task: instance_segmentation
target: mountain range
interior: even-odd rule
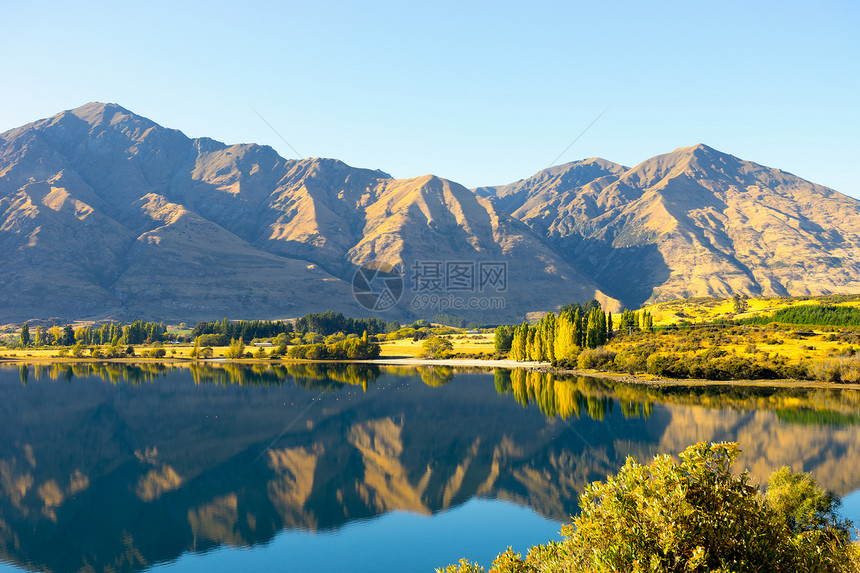
[[[269,147],[251,144],[226,145],[208,138],[192,139],[114,104],[92,103],[0,134],[0,322],[40,319],[138,319],[185,321],[218,318],[281,318],[332,308],[354,316],[376,314],[386,318],[429,318],[440,312],[482,321],[515,320],[571,302],[596,298],[610,310],[690,296],[797,295],[860,292],[860,201],[779,170],[745,161],[700,144],[649,159],[632,168],[595,158],[556,166],[509,185],[472,189],[433,175],[397,180],[381,171],[355,168],[333,159],[286,160]],[[402,287],[386,281],[355,286],[356,271],[363,268],[390,270],[385,277],[402,277]],[[356,288],[387,294],[375,309],[353,295]]]

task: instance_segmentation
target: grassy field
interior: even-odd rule
[[[471,355],[483,354],[491,357],[495,351],[493,334],[457,334],[441,336],[452,342],[454,354]],[[420,355],[423,340],[413,341],[411,338],[385,342],[381,344],[381,357],[415,357]]]
[[[812,297],[777,297],[744,299],[748,306],[746,311],[736,314],[733,298],[694,298],[653,304],[642,307],[653,315],[655,327],[686,322],[707,322],[725,319],[742,319],[771,314],[781,309],[799,305],[822,304],[860,307],[860,295],[827,295]]]
[[[469,355],[481,354],[492,355],[494,351],[494,334],[454,334],[442,336],[452,341],[454,353]],[[394,341],[381,342],[381,356],[389,358],[394,357],[415,357],[420,355],[423,340],[415,341],[410,338]],[[39,349],[0,349],[0,358],[8,358],[40,360],[53,359],[57,357],[60,347]],[[192,344],[182,344],[163,344],[166,359],[173,358],[188,359]],[[213,358],[225,357],[228,347],[213,347]],[[151,346],[134,346],[136,356],[140,358],[142,351],[151,351]],[[254,353],[256,349],[250,345],[246,345],[246,352]],[[264,347],[267,355],[273,349]],[[85,357],[89,357],[89,352],[85,352]]]

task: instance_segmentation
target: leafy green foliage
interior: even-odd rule
[[[515,360],[550,361],[575,359],[582,348],[596,348],[605,344],[610,338],[612,322],[611,313],[604,312],[596,300],[585,305],[588,313],[582,314],[583,307],[577,303],[563,307],[561,314],[557,316],[553,313],[548,313],[535,326],[524,323],[520,326],[513,328],[510,346],[510,358]]]
[[[366,332],[360,337],[353,337],[340,340],[331,344],[320,343],[290,347],[286,354],[292,359],[321,360],[341,360],[356,359],[361,360],[378,358],[381,348],[378,343],[370,341]]]
[[[228,348],[225,354],[227,358],[235,359],[242,358],[245,352],[245,347],[244,343],[241,338],[239,339],[232,339]]]
[[[688,447],[675,462],[669,455],[656,456],[649,465],[642,465],[629,458],[617,475],[588,485],[581,499],[581,514],[561,529],[565,540],[532,547],[525,560],[509,548],[494,561],[489,573],[568,572],[572,573],[635,572],[822,572],[857,571],[857,549],[851,542],[846,523],[836,516],[837,501],[832,495],[822,492],[807,474],[794,474],[785,467],[772,475],[767,495],[751,484],[747,472],[736,475],[730,471],[740,452],[736,443],[698,444]],[[477,565],[461,559],[459,565],[437,570],[441,573],[471,573],[484,570]]]
[[[198,323],[191,332],[191,336],[195,338],[201,335],[223,335],[224,340],[239,339],[247,343],[256,338],[272,338],[284,333],[293,333],[293,327],[291,323],[283,321],[264,321],[260,320],[250,321],[228,321],[226,318],[220,321]]]
[[[838,519],[836,511],[842,502],[832,494],[819,489],[814,479],[807,473],[794,473],[785,465],[770,476],[765,498],[770,507],[780,515],[791,532],[797,534],[814,532],[835,534],[844,538],[849,535],[849,521]]]
[[[204,334],[199,336],[195,338],[195,344],[206,346],[226,346],[230,343],[227,337],[219,333],[220,334]]]
[[[308,314],[296,320],[295,331],[300,334],[308,332],[314,332],[326,336],[340,332],[347,334],[360,334],[365,331],[371,335],[396,331],[400,328],[399,322],[387,321],[374,317],[357,319],[345,317],[342,313],[335,313],[332,309],[324,312]]]
[[[446,338],[435,336],[423,340],[421,352],[422,357],[429,358],[441,359],[445,358],[451,354],[453,350],[453,345],[451,341]]]
[[[514,333],[514,327],[503,325],[496,328],[494,336],[494,347],[497,352],[510,352]]]

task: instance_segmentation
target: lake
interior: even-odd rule
[[[559,525],[577,511],[577,498],[587,483],[615,472],[629,455],[643,462],[660,453],[677,453],[696,441],[739,441],[743,451],[740,462],[758,482],[783,465],[812,473],[822,486],[844,496],[860,489],[860,398],[858,391],[715,387],[656,388],[583,377],[562,378],[521,370],[465,370],[338,365],[275,365],[53,364],[0,367],[0,571],[231,571],[240,570],[323,571],[429,571],[466,557],[486,565],[509,545],[518,551],[559,536]],[[844,515],[860,518],[860,496],[847,495]]]

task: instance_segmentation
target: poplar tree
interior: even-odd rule
[[[556,359],[554,345],[557,320],[555,314],[551,312],[541,320],[542,327],[541,331],[542,337],[542,348],[543,360],[552,361]]]
[[[513,359],[518,361],[527,360],[527,345],[528,325],[525,321],[521,326],[517,327],[514,332],[514,336],[512,341],[511,354]]]
[[[584,318],[579,308],[576,308],[574,312],[574,318],[573,322],[574,326],[574,342],[577,347],[582,348],[585,346],[584,341],[584,333],[585,329],[583,327]]]
[[[578,345],[576,338],[576,329],[574,323],[575,318],[573,311],[567,310],[560,314],[556,323],[556,329],[554,339],[554,353],[555,359],[566,359],[571,358],[574,354]]]

